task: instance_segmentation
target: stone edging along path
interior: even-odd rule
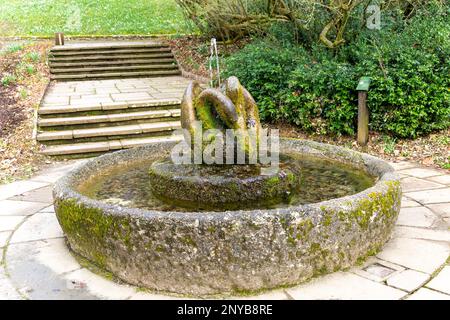
[[[401,177],[403,189],[402,207],[393,236],[380,253],[368,259],[364,264],[343,272],[337,272],[318,278],[296,287],[267,292],[257,296],[236,298],[269,299],[450,299],[450,174],[444,171],[426,168],[408,162],[392,163]],[[55,217],[51,192],[53,184],[57,179],[86,159],[58,164],[47,169],[31,179],[0,186],[0,299],[177,299],[178,297],[144,291],[138,288],[114,281],[107,275],[101,276],[92,272],[73,257],[66,246],[64,236]]]

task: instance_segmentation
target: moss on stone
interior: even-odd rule
[[[277,176],[273,176],[275,177],[271,177],[271,178],[266,180],[266,185],[271,186],[275,186],[279,184],[280,182],[280,178]]]
[[[312,222],[311,218],[305,218],[303,221],[296,226],[297,231],[296,236],[295,238],[298,240],[303,240],[307,239],[310,233],[314,227],[314,223]]]
[[[197,247],[197,244],[190,236],[186,236],[182,238],[181,237],[181,241],[185,244],[189,246]]]
[[[201,101],[198,99],[194,105],[195,105],[195,110],[199,120],[202,121],[203,130],[215,129],[223,127],[219,120],[215,117],[212,111],[213,108],[211,103],[208,101]]]
[[[108,215],[104,215],[102,210],[98,208],[93,208],[83,207],[79,205],[72,199],[56,201],[56,212],[62,228],[72,242],[75,242],[76,246],[80,248],[90,256],[94,263],[101,267],[105,266],[106,258],[104,254],[105,240],[109,238],[111,228],[113,228],[114,222],[112,217]]]
[[[325,212],[323,218],[322,217],[322,222],[323,226],[327,227],[331,225],[333,218],[333,214],[330,212]]]
[[[321,251],[321,245],[318,243],[312,243],[310,247],[310,253],[313,254],[317,253],[317,252]]]

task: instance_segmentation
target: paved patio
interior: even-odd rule
[[[412,163],[403,162],[392,164],[401,176],[404,194],[401,211],[392,239],[377,256],[371,257],[361,266],[320,277],[296,287],[274,291],[248,298],[259,299],[450,299],[450,173],[446,171],[424,168]],[[69,170],[86,160],[60,163],[45,170],[31,179],[0,186],[0,249],[3,253],[0,257],[0,299],[173,299],[177,297],[148,292],[132,286],[118,283],[93,273],[79,264],[72,256],[66,247],[62,231],[56,219],[52,203],[52,184]]]
[[[124,104],[136,104],[153,100],[181,100],[181,96],[190,80],[180,76],[170,76],[166,77],[101,80],[57,82],[52,83],[47,92],[44,99],[40,110],[43,114],[57,111],[61,112],[84,111],[112,110]]]

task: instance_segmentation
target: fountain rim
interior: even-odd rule
[[[308,216],[317,209],[325,207],[340,207],[344,203],[351,204],[360,199],[367,196],[372,193],[377,192],[384,191],[386,182],[399,180],[398,176],[395,172],[394,168],[384,160],[374,156],[338,146],[303,139],[289,138],[280,138],[280,142],[295,142],[302,143],[311,148],[325,146],[349,155],[354,155],[360,157],[365,167],[366,171],[369,164],[380,173],[370,173],[378,178],[374,185],[360,192],[354,194],[315,203],[292,206],[283,208],[265,209],[256,209],[221,211],[167,211],[153,210],[129,207],[121,205],[106,203],[100,200],[96,200],[82,194],[74,189],[80,184],[83,177],[82,170],[99,163],[108,163],[108,167],[115,165],[119,161],[108,162],[108,160],[135,152],[139,154],[138,150],[143,150],[153,148],[157,145],[164,146],[173,145],[173,141],[155,143],[105,154],[89,160],[73,169],[67,174],[58,180],[53,187],[53,194],[55,199],[70,199],[75,200],[77,204],[82,204],[87,207],[100,209],[105,213],[120,216],[128,216],[139,217],[147,219],[159,219],[165,217],[173,219],[195,220],[206,220],[239,217],[243,215],[248,217],[254,215],[276,216],[292,214],[294,212]],[[346,162],[340,161],[346,163],[358,168],[356,164],[350,161]],[[333,159],[322,156],[322,158],[339,161],[338,159]],[[308,153],[316,157],[317,154]]]

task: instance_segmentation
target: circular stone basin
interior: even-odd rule
[[[271,170],[269,166],[250,165],[176,165],[168,158],[167,160],[157,161],[151,164],[149,172],[150,189],[152,194],[164,202],[174,204],[180,207],[196,209],[200,207],[212,210],[218,208],[222,210],[239,209],[251,206],[256,203],[263,206],[275,205],[288,199],[299,187],[301,179],[290,168],[283,168],[279,170]]]
[[[152,197],[149,170],[152,164],[167,158],[175,142],[165,142],[107,154],[91,160],[79,167],[57,182],[54,189],[55,209],[60,224],[67,237],[70,249],[128,283],[160,291],[199,296],[222,294],[241,294],[298,284],[314,276],[347,268],[377,252],[390,237],[400,208],[401,190],[399,180],[392,167],[380,159],[339,147],[303,140],[281,139],[280,151],[289,156],[287,167],[300,169],[299,192],[287,201],[275,205],[252,203],[251,207],[241,210],[227,210],[203,208],[187,209],[161,201],[156,197]]]

